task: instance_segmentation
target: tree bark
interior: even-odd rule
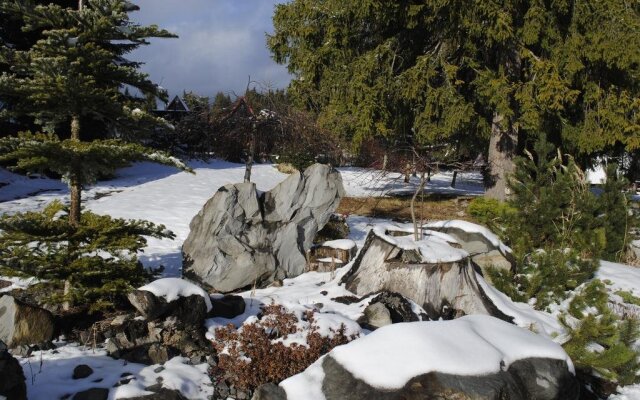
[[[503,201],[507,200],[510,194],[507,182],[508,176],[515,171],[514,157],[516,152],[518,136],[517,130],[513,128],[508,119],[501,115],[496,113],[493,117],[488,158],[488,172],[485,178],[486,194],[487,197]]]
[[[244,182],[250,182],[252,168],[254,157],[257,132],[257,125],[255,121],[252,124],[251,140],[250,140],[247,158],[245,168]]]
[[[80,222],[81,212],[81,184],[79,171],[72,171],[69,184],[70,188],[70,200],[69,221],[71,225],[78,226]],[[71,124],[71,139],[75,141],[80,141],[80,117],[76,115],[72,117]]]

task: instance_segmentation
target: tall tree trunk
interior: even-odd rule
[[[252,124],[252,128],[251,137],[249,145],[249,149],[246,162],[245,169],[244,182],[250,182],[252,168],[254,157],[256,141],[257,131],[257,125],[255,121]]]
[[[488,172],[485,178],[486,194],[487,197],[503,201],[509,197],[509,191],[507,183],[508,176],[515,171],[514,157],[516,152],[517,147],[518,133],[504,116],[496,113],[493,117],[488,158]]]
[[[79,225],[81,213],[81,188],[80,175],[79,171],[72,171],[70,178],[70,201],[69,222],[74,226]],[[75,141],[80,141],[80,116],[74,115],[71,121],[71,139]]]

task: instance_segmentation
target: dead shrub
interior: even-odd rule
[[[337,346],[348,343],[356,337],[346,335],[344,324],[329,337],[320,334],[314,319],[314,312],[309,311],[304,314],[302,320],[308,322],[309,329],[301,328],[297,317],[293,313],[287,312],[281,305],[273,304],[264,307],[259,319],[252,323],[244,324],[241,329],[237,329],[231,324],[216,330],[213,344],[218,354],[218,364],[210,372],[215,384],[224,381],[242,391],[251,392],[261,385],[268,382],[277,383],[304,370],[319,358]],[[307,345],[295,343],[286,344],[282,341],[295,334],[302,334]]]

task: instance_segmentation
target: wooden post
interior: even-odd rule
[[[454,188],[455,188],[456,184],[456,182],[458,171],[456,170],[454,170],[452,179],[451,183],[451,187]]]

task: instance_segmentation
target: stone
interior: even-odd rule
[[[469,253],[473,262],[480,268],[485,279],[489,280],[488,268],[492,267],[509,271],[514,271],[516,263],[515,257],[506,246],[500,246],[498,238],[484,227],[464,221],[439,221],[425,225],[426,229],[445,233],[455,238],[462,248]],[[471,226],[476,229],[467,230],[463,229],[464,226]]]
[[[147,395],[135,397],[130,397],[129,400],[187,400],[187,398],[182,395],[179,391],[165,388],[161,387],[162,388],[152,388],[154,393]]]
[[[202,325],[207,315],[207,306],[203,297],[199,295],[182,296],[168,303],[165,298],[156,296],[151,292],[144,290],[134,290],[127,295],[130,302],[143,317],[148,320],[152,320],[174,316],[187,325]]]
[[[88,377],[94,373],[92,372],[94,372],[92,368],[85,364],[80,364],[82,365],[79,365],[74,368],[72,378],[75,379],[83,379]]]
[[[54,331],[54,319],[52,314],[48,311],[41,308],[29,305],[20,301],[9,295],[0,297],[0,340],[6,343],[9,348],[12,348],[23,345],[39,344],[51,341]]]
[[[365,329],[374,330],[383,326],[392,324],[391,316],[389,311],[384,304],[377,302],[378,303],[369,304],[365,309],[361,318],[359,318],[357,322]]]
[[[305,400],[305,390],[327,400],[399,400],[440,399],[461,400],[579,400],[580,384],[573,372],[569,357],[559,344],[529,331],[488,316],[468,316],[458,320],[404,323],[381,328],[364,338],[337,347],[302,372],[281,382],[279,391],[269,384],[261,388],[258,400]],[[399,369],[397,377],[393,369]]]
[[[12,286],[13,283],[10,281],[0,279],[0,289],[4,289],[8,287]]]
[[[20,363],[8,351],[6,344],[0,341],[0,398],[5,398],[8,400],[27,400],[27,393],[24,373]]]
[[[534,358],[519,360],[512,363],[506,371],[477,376],[458,375],[433,372],[415,377],[398,390],[380,390],[355,377],[331,357],[326,357],[322,366],[325,374],[322,390],[327,400],[349,399],[354,400],[438,399],[511,400],[575,400],[579,398],[580,388],[575,378],[568,370],[565,361],[543,358]],[[262,400],[285,400],[281,397],[266,397]]]
[[[112,357],[138,363],[150,365],[155,364],[161,364],[178,355],[192,359],[204,359],[212,353],[213,349],[205,335],[204,326],[187,324],[174,317],[170,317],[163,321],[147,321],[126,316],[119,316],[108,325],[113,334],[107,341],[106,346],[107,353]]]
[[[208,315],[209,318],[218,317],[229,319],[233,318],[244,313],[246,306],[244,298],[236,295],[226,295],[221,298],[211,299],[212,304],[212,308]]]
[[[103,388],[90,388],[90,389],[76,393],[72,398],[72,400],[107,400],[109,395],[109,389]]]
[[[252,400],[286,400],[287,398],[285,391],[279,386],[273,383],[268,383],[260,386],[255,390],[253,395]]]
[[[191,222],[189,234],[183,245],[183,256],[184,276],[219,292],[225,293],[251,286],[265,287],[275,280],[294,277],[303,273],[306,263],[306,252],[311,248],[315,235],[327,222],[345,193],[339,172],[327,165],[314,164],[302,173],[298,172],[292,174],[269,192],[259,193],[254,183],[242,183],[224,186],[218,190]]]
[[[399,233],[388,232],[383,235],[373,228],[367,236],[363,247],[351,268],[343,277],[341,281],[349,291],[361,296],[382,291],[395,292],[420,305],[426,312],[429,319],[450,319],[472,314],[480,314],[491,315],[510,322],[513,318],[504,314],[495,306],[484,292],[469,257],[464,257],[456,261],[435,263],[419,262],[416,255],[402,249],[390,241],[388,237]]]

